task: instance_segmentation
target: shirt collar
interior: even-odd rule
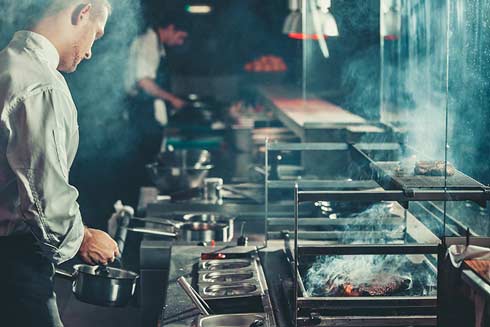
[[[56,70],[59,65],[60,57],[58,51],[54,45],[45,37],[40,34],[34,32],[23,30],[15,33],[12,42],[19,48],[24,48],[32,50],[38,57],[47,62],[49,66]]]

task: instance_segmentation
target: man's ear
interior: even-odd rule
[[[75,9],[72,16],[72,24],[75,25],[79,25],[83,23],[84,21],[88,20],[91,13],[92,8],[92,4],[79,4]]]

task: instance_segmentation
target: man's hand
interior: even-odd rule
[[[170,101],[170,102],[175,109],[179,109],[183,108],[186,104],[187,103],[183,100],[177,97],[173,97]]]
[[[100,230],[95,229],[85,228],[83,241],[79,250],[79,254],[83,261],[89,264],[93,265],[100,264],[105,265],[110,262],[114,261],[116,257],[120,255],[118,247],[116,242],[106,233]]]

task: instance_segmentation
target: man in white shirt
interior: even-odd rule
[[[171,93],[169,72],[166,53],[166,47],[175,47],[183,45],[188,34],[178,27],[170,13],[163,22],[159,22],[148,28],[145,33],[136,38],[132,43],[130,50],[128,66],[125,81],[125,87],[128,95],[129,115],[130,121],[133,128],[133,141],[137,151],[134,155],[135,165],[138,169],[137,173],[132,175],[135,180],[129,188],[139,186],[147,180],[144,165],[154,160],[156,154],[160,151],[164,134],[164,127],[168,122],[167,109],[180,109],[185,106],[185,101]],[[134,199],[129,201],[134,203]]]
[[[78,135],[77,112],[68,87],[60,72],[74,72],[82,60],[91,58],[91,49],[95,40],[103,36],[105,25],[112,8],[107,0],[51,0],[43,12],[39,12],[39,19],[29,30],[17,32],[7,47],[0,52],[0,326],[62,326],[53,289],[54,266],[71,258],[78,253],[84,261],[90,264],[106,264],[119,255],[117,244],[105,232],[84,227],[77,202],[78,192],[69,182],[69,171],[78,147]]]

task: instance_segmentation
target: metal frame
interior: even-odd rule
[[[371,202],[390,201],[396,201],[407,205],[411,201],[453,201],[474,200],[487,202],[490,198],[488,190],[455,191],[451,190],[436,191],[432,190],[420,190],[408,192],[397,191],[300,191],[297,183],[294,188],[295,213],[295,239],[294,246],[295,255],[294,266],[296,274],[293,282],[294,298],[294,325],[306,323],[298,320],[298,312],[299,308],[323,306],[327,303],[334,306],[345,306],[345,304],[360,304],[377,308],[387,306],[411,306],[418,305],[422,307],[437,307],[437,297],[391,297],[387,298],[377,297],[367,299],[323,298],[298,298],[299,286],[299,255],[353,254],[440,254],[440,244],[402,244],[344,245],[309,246],[298,248],[299,219],[298,211],[300,202],[317,201],[367,201]],[[426,316],[413,325],[428,321],[432,323],[437,322],[437,317],[431,316]],[[358,326],[373,326],[371,321],[364,322],[359,316]],[[338,321],[341,326],[351,326],[352,320]],[[401,317],[401,321],[406,321],[414,316]],[[383,319],[376,322],[388,321],[381,317],[377,317]],[[327,322],[323,326],[333,326]],[[391,326],[397,326],[398,321]]]
[[[320,142],[287,143],[275,142],[271,143],[268,137],[265,140],[265,186],[265,199],[264,203],[265,215],[264,227],[265,231],[265,245],[267,248],[270,233],[268,224],[269,220],[269,210],[270,206],[269,199],[269,188],[274,189],[289,189],[295,185],[299,181],[273,181],[269,180],[270,176],[269,169],[269,151],[338,151],[342,150],[346,151],[350,151],[350,145],[346,143]],[[329,187],[335,187],[343,189],[368,188],[381,187],[376,182],[371,180],[361,181],[333,181],[329,180],[321,181],[311,181],[306,180],[299,182],[308,188]]]
[[[415,201],[466,201],[485,202],[490,200],[490,189],[474,190],[442,190],[422,189],[405,191],[401,190],[350,191],[300,191],[295,188],[295,192],[298,192],[298,203],[302,202],[333,201],[345,201],[370,202],[393,201],[399,202],[406,207],[408,202]]]

